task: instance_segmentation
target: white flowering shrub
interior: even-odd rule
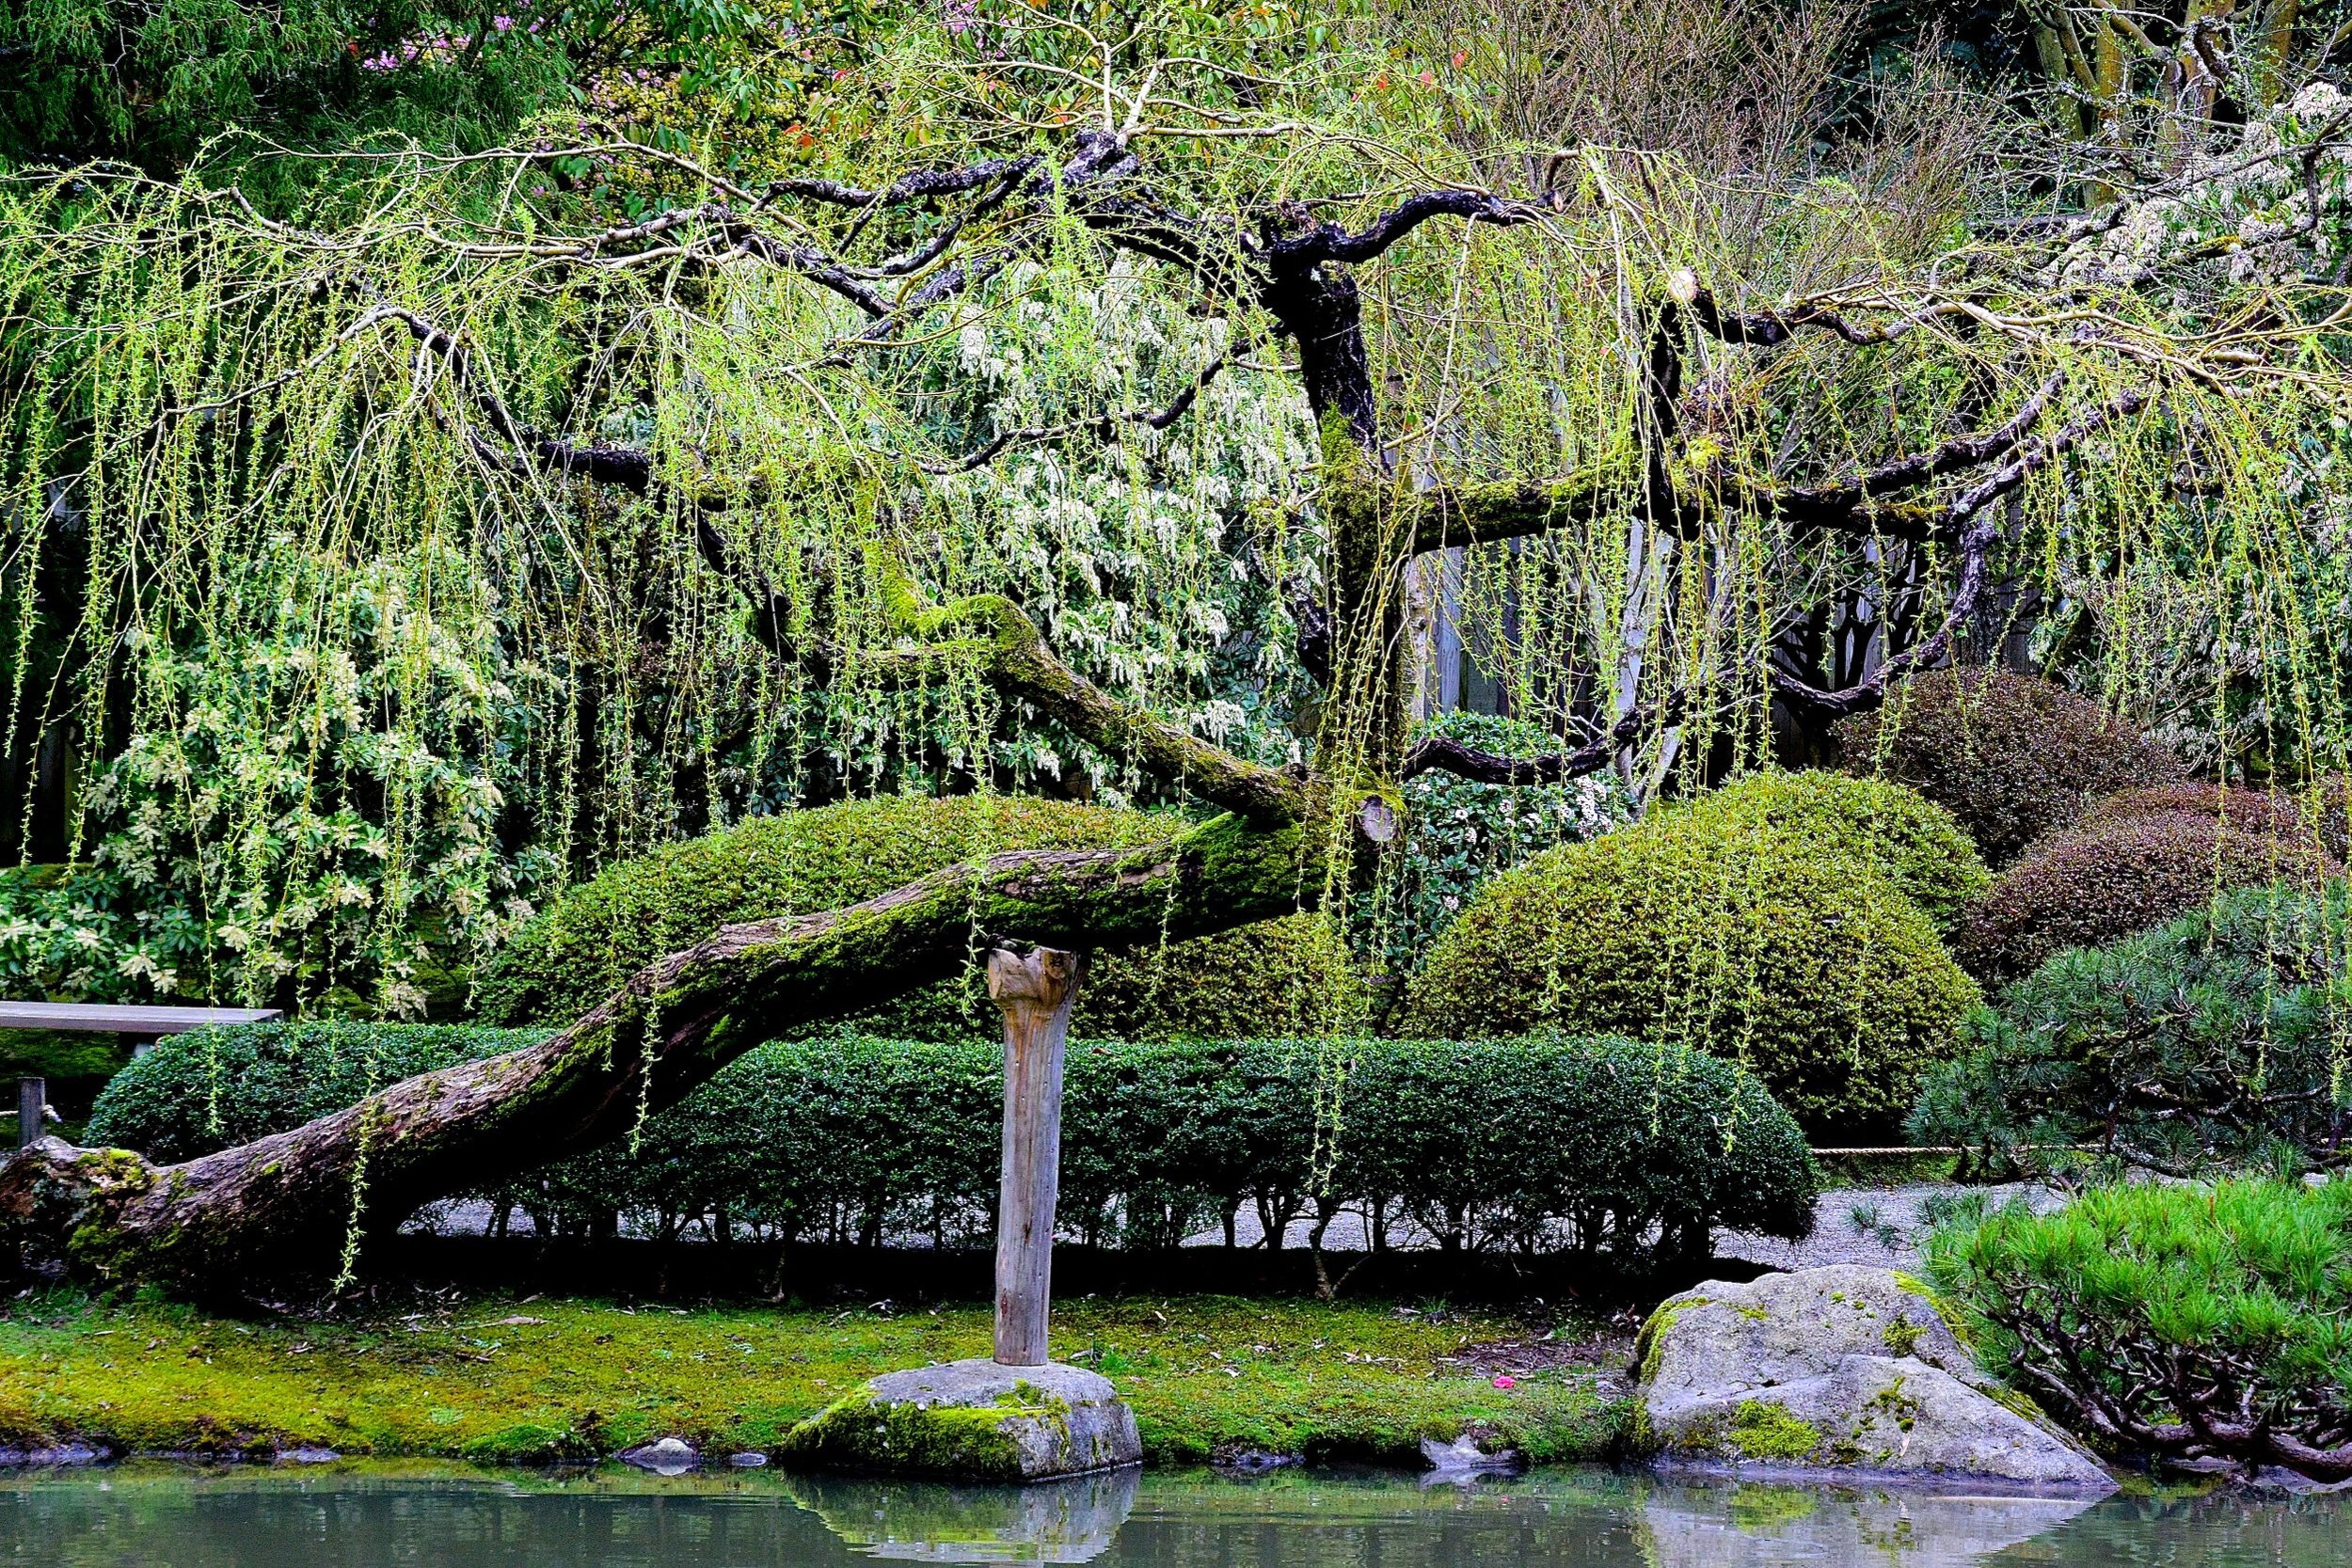
[[[2344,145],[2352,124],[2352,100],[2330,84],[2317,81],[2242,129],[2234,138],[2210,148],[2148,196],[2130,197],[2078,222],[2088,230],[2061,254],[2055,270],[2061,286],[2126,286],[2149,283],[2171,267],[2210,258],[2224,266],[2232,282],[2247,283],[2334,271],[2344,254],[2352,206],[2346,177],[2352,174],[2352,146]]]

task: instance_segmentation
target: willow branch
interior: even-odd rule
[[[1960,565],[1953,594],[1941,626],[1928,638],[1884,661],[1866,680],[1837,690],[1824,690],[1774,669],[1769,676],[1774,694],[1804,708],[1835,717],[1872,710],[1883,704],[1892,684],[1916,669],[1934,667],[1947,657],[1958,630],[1973,613],[1989,575],[1991,555],[2001,535],[2000,521],[1991,505],[2083,441],[2147,406],[2153,394],[2134,388],[2084,414],[2050,436],[2030,440],[2011,460],[1948,504],[1942,527],[1959,537]]]
[[[927,605],[908,570],[889,547],[878,545],[868,548],[868,561],[891,618],[916,645],[901,652],[920,677],[937,670],[943,643],[955,656],[972,659],[995,689],[1028,703],[1100,751],[1125,758],[1216,804],[1259,823],[1298,822],[1313,814],[1321,789],[1309,779],[1246,761],[1179,728],[1124,705],[1066,665],[1049,647],[1035,622],[1012,600],[1001,594],[974,594],[936,608]],[[885,672],[893,654],[869,656],[867,666]]]
[[[1473,224],[1506,228],[1539,221],[1552,214],[1549,206],[1512,200],[1480,191],[1442,190],[1411,195],[1359,232],[1352,232],[1328,222],[1317,223],[1303,232],[1276,242],[1267,248],[1271,257],[1311,262],[1359,263],[1377,259],[1425,223],[1441,216],[1457,217]]]
[[[1469,746],[1448,736],[1428,736],[1415,743],[1406,752],[1399,773],[1407,779],[1433,771],[1444,771],[1476,783],[1498,785],[1525,786],[1556,784],[1596,773],[1613,766],[1617,756],[1636,743],[1658,717],[1646,707],[1638,707],[1616,723],[1605,736],[1576,750],[1528,757],[1515,757]],[[1665,705],[1669,710],[1680,707],[1679,693]]]
[[[1873,505],[1882,499],[1921,488],[1938,479],[1981,467],[2014,451],[2046,412],[2066,379],[2062,371],[2044,380],[2010,418],[1993,429],[1947,440],[1928,451],[1883,463],[1853,479],[1833,484],[1776,491],[1736,482],[1725,485],[1727,501],[1750,504],[1761,515],[1784,519],[1795,527],[1915,540],[1929,539],[1954,521],[1948,513],[1908,514]]]

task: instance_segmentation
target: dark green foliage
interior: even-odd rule
[[[83,1134],[88,1146],[135,1148],[158,1163],[173,1163],[282,1131],[351,1104],[377,1086],[460,1061],[515,1051],[545,1037],[548,1031],[317,1021],[199,1030],[162,1039],[151,1052],[118,1072],[102,1093]]]
[[[2094,1190],[2045,1216],[2010,1209],[1937,1232],[1930,1243],[1931,1266],[1938,1283],[1975,1318],[2013,1381],[2076,1430],[2109,1450],[2288,1465],[2327,1481],[2352,1474],[2352,1182],[2301,1185],[2255,1180],[2202,1185],[2137,1184]]]
[[[1658,1250],[1700,1247],[1712,1226],[1802,1235],[1820,1178],[1797,1127],[1750,1074],[1700,1053],[1612,1040],[1545,1038],[1487,1042],[1248,1041],[1221,1044],[1073,1043],[1066,1075],[1061,1202],[1064,1231],[1097,1243],[1162,1247],[1250,1202],[1280,1224],[1307,1206],[1319,1091],[1343,1070],[1338,1157],[1323,1212],[1376,1201],[1391,1217],[1408,1215],[1452,1248],[1577,1249],[1638,1263]],[[598,1231],[620,1216],[665,1237],[712,1214],[770,1235],[868,1243],[909,1232],[967,1242],[989,1233],[998,1174],[1002,1053],[986,1043],[926,1044],[837,1036],[768,1045],[733,1064],[682,1103],[649,1119],[633,1152],[626,1140],[559,1164],[489,1196],[517,1202],[548,1232]],[[204,1031],[167,1042],[116,1079],[91,1119],[89,1138],[175,1159],[291,1126],[358,1097],[372,1063],[380,1078],[527,1043],[530,1032],[311,1023]]]
[[[1657,815],[1638,827],[1546,854],[1493,880],[1433,948],[1407,999],[1404,1033],[1445,1038],[1554,1026],[1573,1032],[1619,1033],[1692,1045],[1746,1062],[1809,1130],[1852,1132],[1890,1123],[1910,1108],[1925,1068],[1948,1053],[1976,989],[1944,953],[1932,922],[1878,865],[1839,849],[1842,828],[1817,834],[1802,814],[1760,809],[1778,796],[1777,787]]]
[[[2281,880],[2312,888],[2334,869],[2334,863],[2289,803],[2278,797],[2188,784],[2124,794],[2102,802],[2074,826],[2037,845],[2026,859],[2003,873],[1965,911],[1952,934],[1952,951],[1972,973],[1987,980],[2022,976],[2065,947],[2100,945],[2149,928],[2203,904],[2219,892]]]
[[[412,0],[293,0],[266,6],[229,0],[0,0],[0,158],[73,161],[104,151],[161,168],[191,153],[203,139],[237,124],[302,138],[372,123],[411,128],[441,141],[481,139],[544,100],[570,72],[561,37],[578,33],[607,7],[440,8]]]
[[[1948,811],[1904,785],[1821,771],[1766,771],[1752,775],[1671,810],[1690,814],[1690,827],[1744,832],[1770,831],[1795,834],[1834,852],[1867,862],[1942,927],[1947,927],[1968,900],[1983,891],[1991,879],[1975,848]]]
[[[1919,674],[1900,684],[1886,709],[1840,721],[1836,741],[1847,770],[1905,783],[1952,813],[1986,862],[1997,869],[2016,860],[2034,840],[2074,822],[2092,801],[2119,791],[2182,781],[2188,771],[2180,759],[2122,725],[2097,705],[2047,682],[1988,670],[1945,670]]]
[[[2248,1162],[2284,1143],[2310,1159],[2335,1159],[2352,1120],[2337,1089],[2345,1029],[2346,893],[2336,881],[2321,895],[2278,885],[2237,890],[2159,928],[2098,949],[2063,951],[1967,1020],[1963,1054],[1931,1074],[1911,1124],[1916,1142],[1967,1146],[1996,1168],[2038,1168],[2072,1161],[2074,1145],[2103,1156],[2178,1171]]]
[[[1182,825],[1171,818],[1035,798],[890,796],[764,817],[624,863],[570,891],[524,928],[476,976],[475,1013],[495,1023],[565,1022],[601,1002],[633,971],[730,923],[841,908],[900,887],[942,867],[1014,849],[1080,849],[1152,843]],[[1299,916],[1145,950],[1095,955],[1081,987],[1075,1024],[1081,1032],[1132,1038],[1212,1037],[1327,1029],[1349,990],[1345,955],[1320,919]],[[874,1032],[918,1039],[993,1038],[1002,1026],[975,973],[964,981],[929,988],[863,1017]]]

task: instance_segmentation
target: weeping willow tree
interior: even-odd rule
[[[559,859],[580,833],[624,848],[674,828],[690,794],[724,817],[729,757],[812,755],[873,778],[917,751],[984,786],[1035,787],[1072,769],[1185,807],[1123,847],[986,853],[857,907],[702,933],[541,1047],[389,1085],[346,1113],[176,1167],[44,1141],[0,1170],[0,1203],[20,1239],[91,1273],[205,1287],[331,1261],[359,1205],[382,1215],[622,1133],[761,1040],[955,974],[986,946],[1148,944],[1338,902],[1374,879],[1398,827],[1400,781],[1429,770],[1525,785],[1615,770],[1645,791],[1769,762],[1776,736],[1887,703],[2034,585],[2048,604],[2090,606],[2115,682],[2150,657],[2141,615],[2206,613],[2285,674],[2266,689],[2310,772],[2343,765],[2332,599],[2311,614],[2344,493],[2333,461],[2352,409],[2337,266],[2352,105],[2314,85],[2129,197],[2086,213],[1864,139],[1834,167],[1506,134],[1476,97],[1439,88],[1468,53],[1338,55],[1281,80],[1165,57],[1043,20],[970,48],[928,39],[877,66],[871,114],[799,168],[749,182],[674,149],[614,139],[444,159],[409,149],[345,158],[302,211],[268,211],[235,186],[95,167],[6,192],[11,626],[34,626],[40,534],[78,517],[89,535],[76,637],[91,656],[77,709],[93,749],[123,707],[153,743],[121,782],[135,842],[184,867],[273,973],[368,950],[397,987],[404,902],[436,878],[466,890],[441,903],[496,940],[499,822],[525,812]],[[1532,758],[1411,736],[1431,580],[1444,569],[1507,628],[1508,676],[1562,743]],[[581,225],[562,169],[629,194],[630,216]],[[1230,701],[1239,689],[1289,704],[1289,737]],[[1931,84],[1883,126],[1955,112]]]

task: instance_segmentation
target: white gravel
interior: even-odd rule
[[[1715,1239],[1714,1252],[1720,1258],[1742,1259],[1776,1269],[1792,1270],[1838,1264],[1859,1264],[1912,1271],[1921,1264],[1920,1243],[1931,1226],[1926,1212],[1932,1198],[1979,1195],[1989,1208],[2020,1199],[2039,1212],[2062,1205],[2064,1196],[2045,1186],[2028,1183],[1967,1187],[1947,1183],[1924,1183],[1895,1187],[1833,1189],[1822,1193],[1817,1204],[1814,1234],[1800,1243],[1750,1233],[1722,1232]]]

